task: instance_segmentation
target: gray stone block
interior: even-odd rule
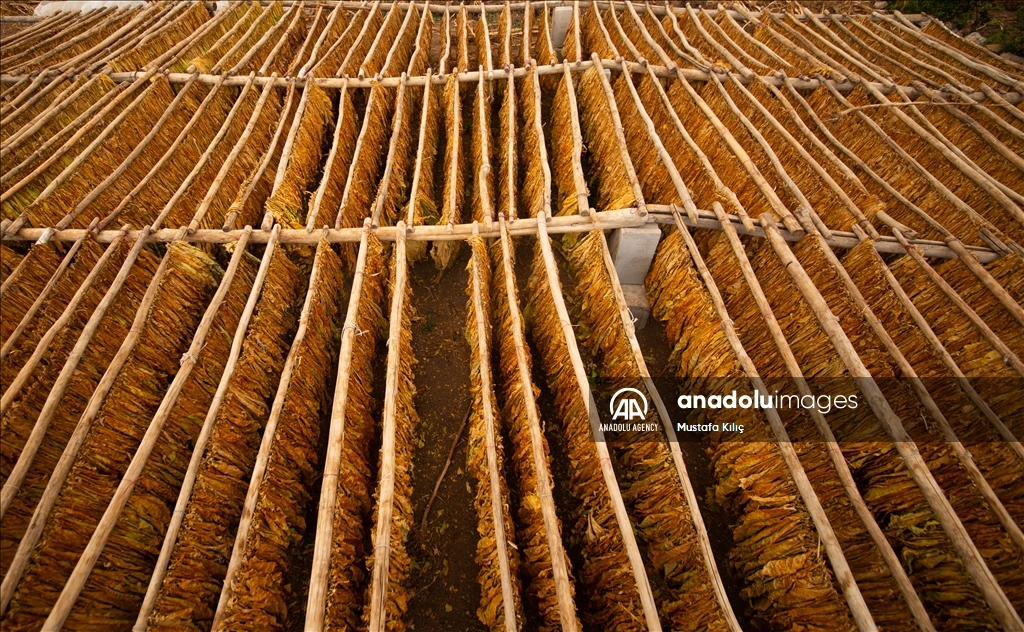
[[[661,237],[661,229],[655,224],[647,224],[639,227],[623,228],[612,231],[609,241],[609,248],[621,285],[643,285]]]
[[[651,311],[651,306],[646,295],[645,287],[642,285],[623,285],[622,288],[625,300],[631,315],[634,320],[634,326],[635,330],[642,330],[647,324]]]

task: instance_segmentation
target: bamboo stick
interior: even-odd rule
[[[19,372],[17,376],[4,393],[0,405],[0,416],[7,412],[14,400],[31,377],[33,372],[54,339],[72,317],[90,287],[116,249],[117,244],[128,235],[127,225],[122,230],[116,232],[103,256],[99,259],[62,314],[47,331],[36,345],[32,355]],[[71,362],[76,366],[92,334],[90,333],[83,343],[81,338],[69,357],[47,399],[49,410],[45,404],[34,427],[33,432],[38,428],[40,441],[54,409],[69,381],[74,368],[66,368]],[[28,461],[20,472],[19,477],[15,478],[14,473],[18,468],[12,471],[4,485],[4,490],[9,486],[13,487],[12,491],[3,491],[0,502],[0,519],[5,514],[35,453],[26,445],[19,456],[19,464],[23,455]],[[136,238],[136,250],[140,250],[149,232],[145,229]],[[122,266],[122,285],[134,260],[129,256],[132,262]],[[102,315],[95,320],[89,319],[94,331]],[[109,301],[97,306],[96,310],[109,308]]]
[[[795,43],[801,46],[807,51],[815,56],[819,59],[825,62],[826,66],[843,76],[850,77],[851,73],[844,65],[836,60],[786,23],[786,18],[780,19],[773,16],[770,19],[771,24],[783,31],[796,41]]]
[[[67,50],[72,50],[81,43],[86,42],[98,32],[102,32],[106,26],[117,22],[120,16],[116,15],[119,11],[113,8],[104,8],[97,12],[96,16],[88,28],[80,28],[78,33],[69,37],[62,38],[56,46],[47,47],[42,55],[31,57],[24,60],[18,59],[17,64],[13,66],[13,70],[30,71],[34,68],[60,69],[60,63],[55,67],[51,65],[44,65],[43,62]]]
[[[805,161],[827,185],[853,217],[857,219],[859,226],[871,226],[870,221],[845,191],[823,167],[813,157],[804,147],[757,99],[742,83],[734,82],[740,90],[779,134],[783,136]],[[821,144],[818,148],[828,156],[833,155]],[[783,100],[791,114],[795,114],[787,103]],[[809,202],[806,208],[811,209]],[[782,99],[781,92],[778,96]]]
[[[624,0],[580,0],[579,5],[586,8],[595,3],[598,7],[610,7],[621,8],[624,4]],[[319,0],[327,6],[341,5],[347,8],[360,8],[365,5],[358,0]],[[504,5],[483,5],[466,5],[469,12],[476,13],[500,12]],[[537,6],[541,5],[550,7],[567,6],[569,0],[534,0],[533,4]],[[914,23],[929,22],[932,18],[926,14],[905,14],[905,18]],[[407,2],[387,2],[382,4],[389,7],[395,5],[402,9],[407,9],[415,4]],[[428,10],[437,13],[442,13],[448,5],[436,4],[428,4]],[[525,2],[512,2],[509,7],[515,11],[523,10]],[[652,12],[657,15],[662,15],[667,10],[660,7],[653,7]],[[734,10],[727,11],[738,19],[745,19],[745,15]],[[765,16],[765,11],[755,11],[745,14],[756,17]],[[289,6],[298,0],[280,0],[282,5]],[[724,9],[713,9],[709,11],[713,16]],[[268,4],[272,0],[259,0],[264,4]],[[778,12],[773,15],[784,15]]]
[[[372,212],[372,224],[374,228],[378,227],[387,195],[397,156],[399,144],[402,139],[401,123],[406,105],[405,101],[406,87],[404,83],[399,86],[393,118],[395,123],[389,141],[388,151],[383,174],[378,187],[378,192]],[[402,78],[406,76],[403,71]]]
[[[767,34],[783,48],[787,49],[806,64],[813,68],[828,68],[828,73],[832,79],[842,82],[846,80],[845,76],[823,60],[816,57],[796,44],[791,40],[780,33],[763,22],[761,24]],[[733,6],[742,14],[746,15],[750,12],[742,5],[734,2]],[[769,14],[768,18],[769,23],[775,23],[774,16]]]
[[[911,76],[936,86],[937,81],[926,76],[923,71],[939,76],[954,85],[969,89],[962,81],[943,69],[910,54],[878,34],[858,23],[850,23],[869,40],[879,45],[883,50],[872,46],[863,38],[859,36],[846,26],[833,17],[830,22],[846,37],[867,51]],[[885,54],[884,50],[889,50],[901,59],[905,59],[907,63]],[[924,70],[920,72],[906,64],[911,64]],[[929,58],[926,53],[922,53],[922,57]],[[837,35],[833,34],[841,42],[843,40]]]
[[[954,194],[895,141],[872,119],[861,110],[853,110],[854,114],[876,134],[888,146],[895,152],[917,173],[930,184],[937,193],[977,223],[1000,235],[1004,234],[975,210]],[[865,172],[889,193],[895,197],[908,208],[934,228],[944,234],[951,234],[945,227],[906,198],[851,151],[835,139],[835,144],[840,147],[844,154],[852,157]],[[796,95],[806,111],[812,109],[792,87],[789,92]],[[833,96],[845,106],[852,107],[851,103],[836,92],[832,92]],[[820,119],[815,119],[820,129],[825,127],[823,123],[819,123]]]
[[[219,74],[223,72],[227,74],[234,74],[240,70],[238,63],[227,71],[223,67],[224,62],[240,52],[243,46],[247,45],[252,36],[259,30],[264,22],[273,19],[272,6],[262,11],[258,18],[251,23],[245,33],[237,39],[230,49],[224,53],[211,70],[211,74]],[[274,25],[284,22],[284,15],[280,20],[276,21],[257,41],[255,45],[249,44],[250,49],[239,61],[246,61],[252,52],[266,41]]]
[[[144,632],[158,595],[182,524],[203,457],[224,399],[235,371],[247,330],[257,303],[273,257],[277,248],[281,227],[275,226],[270,233],[258,272],[241,317],[233,335],[231,348],[218,387],[193,448],[188,467],[165,535],[164,540],[139,613],[132,632]]]
[[[178,203],[206,165],[211,159],[216,148],[227,133],[234,119],[242,108],[246,97],[253,84],[254,73],[249,75],[249,80],[240,92],[218,131],[185,179],[181,182],[175,192],[165,205],[155,222],[161,224],[174,210]],[[186,231],[187,236],[191,231]]]
[[[737,32],[741,34],[748,45],[756,48],[778,65],[784,70],[794,68],[790,63],[765,44],[756,39],[736,22],[735,18],[731,12],[726,11],[722,13]],[[754,25],[761,25],[759,19]],[[829,14],[830,17],[834,14]]]
[[[367,16],[362,25],[358,34],[354,40],[342,63],[337,70],[332,73],[332,76],[341,76],[347,79],[350,73],[348,71],[354,55],[358,53],[365,54],[369,50],[367,46],[364,51],[363,46],[368,33],[372,32],[375,27],[372,18],[376,16],[381,3],[377,0],[373,4],[369,9]],[[363,79],[360,75],[359,79]],[[370,40],[371,45],[373,40]]]
[[[634,5],[631,1],[627,6],[632,20],[647,44],[654,52],[663,65],[667,68],[672,68],[677,65],[668,54],[662,45],[655,39],[650,30],[644,23],[636,10]],[[664,36],[664,30],[662,27],[658,32]],[[662,25],[656,20],[652,21],[660,27]],[[669,41],[670,45],[675,46]]]
[[[970,48],[981,53],[997,63],[1005,65],[1015,70],[1022,71],[1024,68],[1021,64],[1005,59],[984,47],[971,43],[964,39],[964,43]],[[932,22],[941,30],[950,35],[957,37],[948,27],[940,21],[928,19],[919,25],[910,19],[914,16],[907,14],[899,14],[899,19],[910,26],[912,25],[922,29]],[[873,14],[870,18],[875,19]]]
[[[336,123],[330,152],[324,167],[324,179],[319,186],[310,208],[306,228],[307,233],[311,233],[321,209],[323,199],[327,189],[327,176],[331,174],[334,161],[338,159],[338,147],[343,131],[343,119],[345,115],[345,103],[348,98],[347,80],[340,90],[338,119]],[[275,140],[268,151],[268,156],[273,153],[273,149],[276,145],[276,141],[281,128],[279,126],[279,132],[275,136]]]
[[[19,115],[59,86],[63,80],[70,76],[71,72],[58,73],[51,71],[44,71],[34,78],[31,84],[16,97],[10,101],[0,106],[0,124],[8,124]],[[40,90],[39,86],[44,82],[49,80],[48,84]]]
[[[428,118],[430,114],[431,92],[431,84],[424,85],[423,94],[423,100],[421,104],[420,113],[419,129],[417,143],[416,158],[413,169],[413,177],[410,186],[410,195],[406,220],[407,225],[413,228],[416,224],[416,208],[419,203],[420,183],[423,177],[431,178],[432,174],[423,174],[423,158],[425,153],[434,148],[427,148],[427,129],[430,124]],[[431,75],[431,69],[427,68],[427,76]]]
[[[773,407],[764,411],[784,459],[825,547],[826,554],[843,589],[843,595],[860,629],[870,630],[876,627],[840,545],[822,505],[807,476],[780,417]],[[825,441],[827,452],[855,512],[878,549],[922,630],[934,630],[930,620],[899,561],[864,501],[829,426],[817,410],[810,410],[813,421]],[[731,224],[724,221],[722,226],[751,294],[764,317],[765,322],[794,382],[802,395],[811,392],[754,273]],[[756,390],[770,392],[758,373],[756,367],[744,349],[715,282],[687,228],[677,213],[675,220],[720,316],[723,331]],[[724,218],[724,210],[719,205],[715,210]]]
[[[801,34],[804,39],[811,38],[829,50],[837,54],[848,64],[871,77],[875,81],[881,83],[894,83],[883,69],[879,68],[867,60],[821,24],[816,18],[809,18],[810,26],[795,19],[791,20],[792,26],[786,25],[790,31]],[[823,34],[811,28],[811,26],[820,26]]]
[[[649,75],[661,101],[665,112],[670,118],[677,132],[682,136],[688,147],[699,159],[705,171],[713,181],[717,192],[730,203],[731,207],[737,210],[741,218],[746,216],[736,195],[721,179],[705,153],[694,140],[679,118],[665,90],[653,73]],[[749,218],[743,222],[748,231],[755,228]],[[678,171],[673,161],[663,161],[666,166],[670,165]],[[688,210],[687,216],[690,221],[694,221]],[[686,198],[682,196],[685,205]],[[696,211],[700,217],[701,211]]]
[[[6,156],[14,149],[18,148],[24,139],[36,133],[51,120],[84,93],[95,85],[100,79],[101,75],[94,75],[76,89],[73,83],[48,106],[34,118],[2,141],[0,141],[0,158]]]
[[[1015,118],[1024,122],[1024,113],[1017,108],[1009,107],[1012,103],[1007,97],[1010,95],[1003,95],[996,91],[983,82],[980,86],[982,93],[996,104],[1002,107]]]
[[[32,518],[0,587],[0,614],[6,611],[29,561],[31,553],[41,536],[51,510],[56,503],[60,492],[106,396],[138,341],[143,324],[156,297],[158,287],[167,269],[171,250],[167,250],[137,310],[131,329],[101,378],[60,458],[34,511]],[[94,312],[67,361],[58,380],[59,385],[66,374],[68,379],[81,354],[80,350],[91,338],[105,309],[105,304],[120,288],[118,281],[126,276],[135,258],[145,242],[139,241],[128,257],[121,271],[101,303]],[[39,432],[30,452],[28,442],[19,459],[18,465],[24,464],[24,469],[13,487],[14,471],[2,491],[9,491],[8,508],[44,437],[44,432]],[[56,404],[59,398],[53,398],[54,388],[46,404]],[[32,433],[42,425],[38,421]],[[48,412],[45,406],[40,418]]]
[[[407,266],[404,221],[399,220],[396,227],[395,261],[397,265],[389,319],[388,350],[384,407],[382,425],[382,441],[377,514],[375,524],[375,544],[374,561],[369,592],[369,631],[382,632],[386,629],[386,607],[389,570],[394,488],[396,419],[399,372],[401,360],[399,356],[402,318],[407,278]]]
[[[565,80],[571,118],[571,128],[573,143],[572,155],[573,175],[578,213],[582,216],[588,216],[591,211],[588,196],[588,190],[582,166],[583,141],[579,118],[579,110],[577,102],[576,92],[568,65],[563,67],[563,76]]]
[[[699,35],[703,38],[708,45],[723,58],[738,72],[742,75],[750,77],[755,73],[751,70],[738,59],[725,47],[711,36],[704,27],[697,14],[691,6],[686,6],[687,14]]]
[[[623,77],[638,112],[646,127],[649,139],[657,150],[660,161],[665,167],[680,199],[684,209],[690,219],[695,220],[698,216],[697,208],[677,168],[659,136],[654,123],[640,99],[629,73],[624,71]]]
[[[313,46],[308,59],[299,70],[296,76],[302,78],[306,77],[319,62],[318,57],[321,49],[328,36],[339,17],[344,15],[344,11],[340,4],[332,10],[324,27]],[[325,7],[318,6],[318,12]],[[340,18],[344,21],[344,16]]]
[[[945,100],[942,95],[916,82],[914,86],[933,102],[941,103],[944,109],[970,128],[1001,156],[1012,163],[1020,171],[1024,171],[1024,158],[1013,152],[987,129],[975,119]],[[1011,125],[1006,124],[1006,121],[994,114],[987,108],[980,108],[983,113],[991,117],[993,121],[1001,121],[1004,125],[1004,129],[1008,128],[1014,131],[1017,138],[1024,138],[1024,133]],[[920,121],[928,120],[915,108],[914,110]],[[963,93],[952,88],[953,93],[962,99]]]
[[[566,342],[576,379],[584,402],[588,403],[591,428],[601,465],[601,470],[623,540],[623,546],[629,560],[644,612],[645,624],[649,630],[658,631],[662,629],[653,595],[643,562],[613,468],[609,451],[596,412],[596,407],[587,378],[587,374],[580,355],[572,325],[563,299],[556,265],[549,241],[546,221],[550,221],[542,212],[538,217],[538,235],[544,260],[548,283]]]
[[[219,309],[227,294],[242,259],[246,254],[246,247],[252,228],[246,227],[237,245],[217,291],[209,304],[197,329],[187,352],[182,356],[181,367],[171,383],[145,433],[123,476],[115,494],[109,504],[44,624],[42,629],[47,632],[58,630],[62,628],[131,495],[135,483],[139,480],[173,408],[193,369]]]
[[[669,21],[672,25],[672,29],[673,33],[689,54],[691,63],[695,61],[694,65],[702,70],[706,73],[711,71],[712,63],[704,57],[701,51],[690,43],[681,28],[675,11],[672,10],[669,1],[665,0],[665,10]],[[666,31],[666,36],[674,46],[675,43]],[[667,28],[662,24],[662,25],[667,32]]]
[[[959,556],[966,569],[981,591],[997,619],[1008,629],[1024,629],[1024,625],[1000,587],[928,468],[917,449],[854,349],[852,344],[834,318],[817,289],[771,223],[762,221],[770,244],[812,310],[822,328],[829,337],[850,373],[857,381],[861,391],[875,415],[895,444],[911,475]]]
[[[248,180],[245,187],[232,203],[232,207],[243,209],[249,198],[255,191],[276,155],[276,149],[284,132],[285,127],[288,123],[287,113],[292,111],[296,92],[295,88],[290,88],[274,134],[259,164]],[[233,226],[239,211],[230,211],[222,229],[226,232],[233,230]],[[308,227],[307,232],[312,229]]]
[[[151,31],[160,27],[161,23],[167,23],[174,19],[172,15],[188,8],[185,3],[180,3],[175,6],[153,4],[139,11],[136,16],[106,38],[89,49],[62,63],[57,67],[62,70],[78,68],[92,59],[91,65],[103,63],[113,59],[128,46],[136,46],[140,44],[143,37]],[[108,48],[116,43],[120,45],[118,49],[108,52]],[[139,28],[148,21],[149,27],[145,29]],[[125,34],[130,34],[126,41]]]
[[[267,56],[259,70],[259,74],[264,75],[271,69],[278,56],[288,45],[294,33],[299,33],[307,27],[303,12],[300,8]],[[294,76],[300,68],[293,68],[301,59],[305,53],[305,49],[309,39],[313,34],[312,30],[318,23],[323,7],[318,5],[316,14],[308,32],[301,45],[285,71],[286,75]],[[255,55],[272,40],[278,28],[286,21],[283,19],[268,32],[269,37],[267,41],[252,48],[244,59],[237,64],[235,68],[244,69]]]

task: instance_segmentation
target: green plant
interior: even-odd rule
[[[959,30],[969,24],[986,20],[991,3],[980,0],[899,0],[890,4],[889,11],[896,10],[906,13],[927,13],[941,20],[952,22]]]

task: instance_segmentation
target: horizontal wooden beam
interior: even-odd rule
[[[291,78],[255,77],[254,84],[261,87],[271,82],[276,88],[285,88],[293,83],[301,89],[310,81],[324,89],[339,89],[346,85],[350,88],[369,88],[376,83],[387,88],[397,88],[404,80],[407,86],[423,86],[428,80],[434,85],[444,85],[449,75],[432,74],[428,76],[394,77],[375,79],[361,77],[345,78]],[[649,65],[655,75],[665,78],[681,76],[689,81],[708,81],[711,73],[702,70],[689,68],[671,68],[655,65]],[[812,91],[823,83],[818,79],[783,78],[779,76],[763,76],[762,80],[775,86],[782,86],[787,82],[799,91]],[[536,66],[537,75],[561,75],[567,65],[571,72],[582,72],[594,66],[595,62],[585,61]],[[921,94],[916,88],[909,86],[898,86],[867,82],[884,95],[898,90],[911,99],[916,99]],[[620,71],[624,64],[632,73],[645,74],[647,65],[641,63],[601,60],[601,66],[608,70]],[[142,71],[107,73],[114,82],[132,82],[142,75]],[[459,83],[478,83],[482,70],[457,73]],[[492,71],[483,72],[485,80],[496,81],[507,79],[510,71],[506,69],[496,69]],[[824,80],[842,94],[850,92],[859,84],[849,81],[840,82]],[[194,76],[188,73],[167,73],[168,81],[173,84],[184,84]],[[200,74],[195,81],[208,86],[221,82],[221,75]],[[248,75],[229,76],[223,82],[225,86],[241,86],[247,83]],[[1000,95],[1011,104],[1024,102],[1024,95],[1017,93],[1007,93]],[[25,75],[0,75],[0,83],[15,83],[24,79]],[[515,67],[511,71],[514,78],[523,78],[527,73],[527,67]],[[966,95],[978,103],[989,99],[982,91]],[[737,81],[748,86],[753,79],[736,74]],[[726,73],[721,73],[723,80]]]
[[[689,227],[716,230],[723,228],[712,210],[697,210],[697,219],[692,219],[679,209],[666,205],[648,204],[646,216],[634,207],[582,215],[551,217],[547,223],[547,231],[553,234],[586,232],[593,229],[595,220],[603,229],[635,227],[649,223],[672,224],[674,212],[679,211],[683,222]],[[464,240],[476,232],[485,238],[500,238],[498,226],[495,222],[490,228],[471,224],[416,226],[407,228],[406,238],[411,241],[443,241]],[[363,227],[334,229],[284,229],[280,231],[280,243],[316,244],[323,237],[330,243],[360,242]],[[199,229],[182,237],[178,228],[168,228],[150,232],[146,241],[164,243],[183,239],[190,242],[227,244],[237,241],[245,230]],[[24,241],[43,242],[50,241],[75,242],[87,233],[88,229],[23,228],[12,234],[3,234],[3,241]],[[958,255],[943,242],[921,239],[909,240],[926,257],[955,259]],[[516,236],[536,235],[538,231],[536,217],[508,221],[509,234]],[[832,230],[832,237],[825,241],[834,248],[848,250],[859,244],[860,240],[854,233]],[[873,242],[879,253],[894,254],[905,253],[905,248],[893,237],[881,236]],[[728,218],[738,234],[765,238],[764,229],[756,223],[748,229],[737,216],[729,214]],[[964,245],[983,264],[999,258],[1000,253],[980,247]],[[383,241],[396,241],[395,227],[382,226],[372,229],[377,238]],[[118,230],[95,231],[93,238],[99,243],[108,243],[122,232]],[[790,232],[780,223],[778,229],[784,240],[798,243],[805,235]],[[270,230],[252,232],[250,243],[266,243],[270,238]],[[128,231],[129,239],[137,238],[141,231]]]

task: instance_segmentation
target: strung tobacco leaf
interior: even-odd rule
[[[136,345],[107,395],[80,449],[31,555],[8,610],[6,624],[13,629],[35,628],[39,615],[48,612],[58,596],[114,492],[178,365],[179,354],[184,351],[201,316],[201,310],[192,309],[197,305],[203,306],[212,293],[222,273],[221,269],[200,250],[183,242],[174,242],[168,248],[167,268]]]
[[[475,560],[479,566],[478,578],[481,588],[480,605],[477,610],[478,619],[490,630],[506,630],[506,619],[503,570],[499,558],[499,547],[505,547],[504,555],[508,561],[508,580],[511,584],[513,606],[516,618],[515,627],[519,628],[523,617],[519,582],[519,561],[510,511],[505,499],[508,495],[504,474],[504,452],[501,440],[501,425],[491,375],[492,359],[490,355],[492,332],[491,270],[487,249],[480,237],[474,236],[469,241],[473,253],[468,266],[466,338],[470,348],[470,387],[473,403],[469,423],[469,439],[467,451],[467,470],[475,480],[474,506],[476,511],[478,540]],[[492,472],[490,466],[488,429],[494,439],[496,471]],[[494,514],[494,502],[501,502],[500,511],[503,533],[499,535]],[[496,474],[500,498],[492,498],[492,478]],[[482,341],[479,324],[485,323]]]
[[[211,624],[230,554],[250,475],[256,459],[262,432],[297,323],[304,290],[304,279],[283,250],[276,250],[273,256],[229,386],[214,425],[170,559],[169,564],[147,627],[197,629]]]

